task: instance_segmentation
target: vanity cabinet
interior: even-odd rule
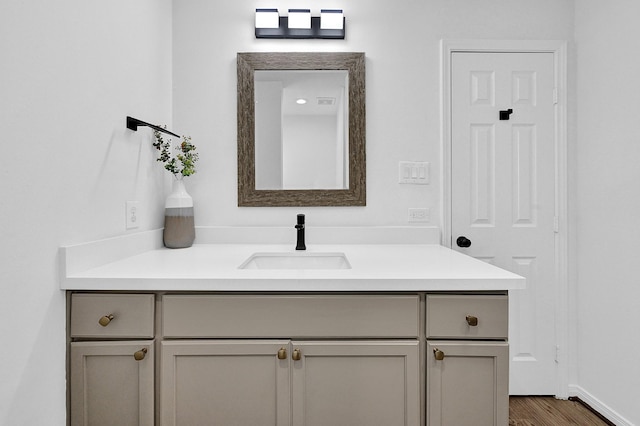
[[[69,363],[70,425],[74,426],[89,425],[154,426],[154,379],[155,375],[154,354],[154,294],[135,295],[76,293],[70,296]]]
[[[328,424],[343,425],[360,425],[399,426],[420,424],[420,375],[418,341],[337,341],[239,340],[166,341],[162,343],[161,424],[167,426],[208,424],[237,425],[319,426]]]
[[[507,425],[509,412],[508,397],[508,300],[506,295],[427,294],[426,299],[426,332],[427,422],[427,426]]]
[[[418,332],[420,299],[418,295],[168,295],[164,296],[162,320],[164,337],[161,353],[161,426],[196,424],[306,426],[323,425],[420,426],[421,389]]]
[[[322,426],[326,425],[375,426],[508,425],[508,354],[507,331],[508,302],[506,294],[461,293],[253,293],[175,292],[127,293],[69,292],[69,367],[70,425],[150,425],[171,426],[221,424],[227,426]]]

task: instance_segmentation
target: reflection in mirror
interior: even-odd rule
[[[363,53],[237,53],[238,96],[237,101],[238,123],[238,206],[366,206],[365,119],[365,61]],[[306,104],[300,105],[294,102],[300,99],[306,100]]]
[[[255,96],[255,185],[257,190],[272,189],[348,189],[348,154],[348,73],[344,70],[265,70],[254,73]]]

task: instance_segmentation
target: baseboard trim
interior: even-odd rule
[[[613,426],[635,426],[630,421],[626,419],[583,388],[576,385],[569,385],[569,400],[576,400],[584,405],[609,424]]]

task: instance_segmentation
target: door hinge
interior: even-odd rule
[[[558,363],[559,361],[560,351],[560,347],[561,346],[557,345],[555,347],[555,362]]]
[[[559,231],[559,218],[556,216],[554,216],[553,221],[553,231],[556,233],[560,232]]]
[[[555,88],[553,90],[553,103],[554,105],[558,104],[558,90],[559,89]]]

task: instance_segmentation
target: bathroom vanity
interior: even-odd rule
[[[508,421],[508,291],[524,288],[524,278],[434,244],[310,244],[304,253],[296,252],[291,244],[197,244],[188,249],[171,250],[158,247],[157,234],[127,236],[127,241],[114,239],[61,249],[62,287],[68,298],[69,397],[70,425],[98,424],[183,425],[409,425],[506,425]],[[348,264],[323,259],[317,266],[296,266],[312,257],[342,257]],[[257,265],[255,257],[276,255],[286,260]]]

